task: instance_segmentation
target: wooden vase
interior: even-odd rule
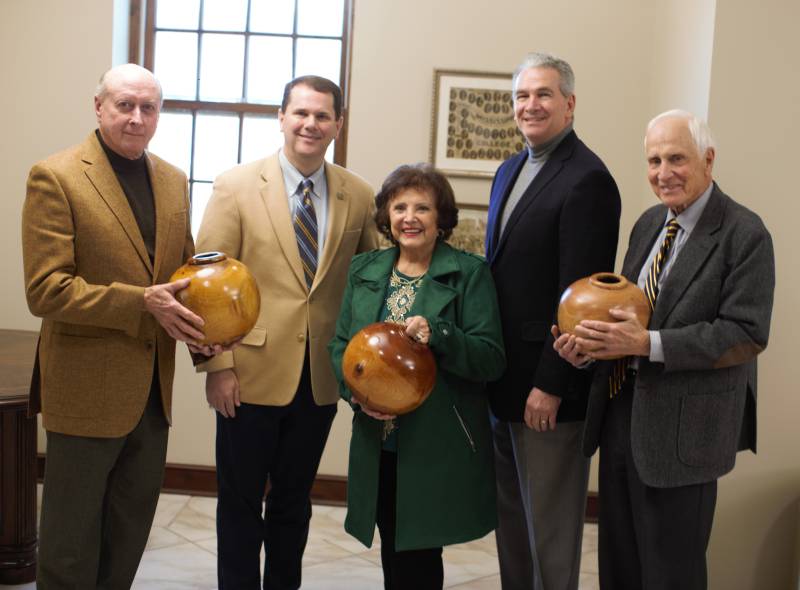
[[[420,406],[430,394],[435,384],[436,374],[436,364],[433,354],[427,346],[418,343],[406,336],[403,326],[389,322],[379,322],[368,325],[353,336],[344,352],[342,368],[345,382],[357,401],[371,409],[382,413],[397,415],[408,413]]]
[[[199,253],[192,257],[171,276],[170,281],[186,278],[192,279],[188,287],[178,292],[175,296],[182,304],[201,317],[205,323],[202,329],[205,335],[202,344],[229,344],[247,334],[254,326],[259,316],[261,299],[257,283],[251,273],[243,263],[220,252]]]
[[[608,311],[613,308],[634,312],[643,327],[647,327],[651,312],[649,303],[643,291],[621,275],[607,272],[600,272],[579,280],[570,285],[563,293],[558,308],[558,326],[561,333],[573,334],[576,325],[585,319],[612,322],[618,321]]]

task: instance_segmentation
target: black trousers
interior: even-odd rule
[[[294,401],[284,407],[241,404],[234,418],[225,418],[217,414],[216,454],[218,489],[217,524],[218,552],[218,585],[223,590],[257,590],[261,588],[260,567],[260,552],[263,543],[266,555],[263,582],[264,590],[294,590],[300,587],[302,557],[306,545],[311,514],[310,493],[336,409],[336,404],[317,406],[312,395],[307,353],[301,379]],[[265,510],[263,500],[267,479],[270,484]]]
[[[119,438],[95,438],[47,432],[47,455],[39,533],[39,550],[37,570],[37,588],[44,590],[72,589],[125,590],[131,587],[147,541],[157,504],[163,477],[169,428],[162,409],[156,369],[147,405],[137,426],[127,435]]]
[[[415,550],[395,551],[396,525],[397,457],[397,453],[382,451],[381,456],[376,518],[381,540],[381,558],[384,577],[384,590],[441,590],[443,586],[442,547]]]
[[[601,436],[599,475],[599,551],[600,585],[602,590],[705,590],[707,586],[706,551],[710,537],[716,500],[717,482],[668,488],[656,488],[645,485],[641,480],[633,462],[631,447],[631,413],[635,376],[630,373],[622,391],[608,403]]]

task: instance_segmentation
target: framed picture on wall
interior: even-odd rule
[[[458,219],[458,223],[448,241],[449,244],[455,247],[481,256],[485,256],[485,240],[488,212],[488,207],[484,205],[470,204],[458,204],[459,214]]]
[[[524,140],[514,123],[511,84],[512,74],[504,74],[436,69],[434,73],[434,89],[430,157],[432,164],[444,173],[451,176],[480,177],[492,177],[500,163],[523,148]]]

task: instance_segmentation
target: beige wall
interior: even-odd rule
[[[0,138],[0,184],[3,194],[0,204],[0,247],[6,255],[0,257],[0,276],[4,277],[0,315],[0,327],[35,330],[39,324],[29,315],[24,299],[19,227],[27,173],[34,162],[85,137],[94,125],[92,94],[100,74],[111,65],[112,5],[105,0],[78,0],[73,2],[13,0],[3,0],[0,4],[0,59],[2,63],[3,90],[0,94],[0,111],[3,123],[3,132]]]
[[[800,3],[781,0],[765,0],[756,4],[742,0],[718,2],[710,92],[709,120],[719,145],[715,174],[723,189],[762,216],[774,239],[778,281],[769,348],[760,358],[758,455],[740,454],[736,470],[720,481],[717,515],[710,551],[711,574],[717,588],[798,589],[797,564],[800,551],[797,526],[800,521],[800,439],[797,419],[800,414],[800,398],[797,394],[800,377],[796,339],[800,332],[798,263],[800,204],[796,183],[800,116],[800,79],[797,74],[800,43],[795,26],[800,20]]]
[[[797,299],[795,219],[800,218],[792,171],[797,151],[792,142],[800,133],[800,86],[796,74],[800,43],[791,27],[800,17],[796,2],[767,0],[757,5],[739,0],[676,0],[667,4],[617,0],[611,2],[547,3],[496,0],[488,12],[483,2],[409,0],[403,3],[356,0],[348,164],[376,187],[396,164],[428,159],[433,68],[511,72],[522,54],[533,49],[551,50],[570,60],[577,74],[577,132],[602,156],[618,181],[624,201],[620,253],[624,252],[631,223],[654,200],[644,181],[642,139],[645,122],[659,111],[677,106],[707,114],[720,144],[716,175],[725,190],[760,214],[774,235],[778,268],[778,285],[771,343],[760,364],[759,455],[741,454],[735,472],[721,480],[717,517],[709,553],[712,589],[789,589],[796,575],[800,521],[800,456],[794,418],[800,414],[800,401],[795,393],[800,376],[790,336],[800,332],[800,320],[790,307]],[[1,271],[6,278],[0,308],[0,328],[36,329],[39,322],[29,315],[24,302],[20,255],[19,220],[27,170],[36,159],[81,140],[94,124],[90,99],[98,74],[120,58],[120,40],[112,44],[113,6],[109,1],[5,0],[0,5],[0,46],[6,87],[0,98],[5,132],[0,140],[0,181],[5,191],[0,217]],[[179,353],[175,395],[175,419],[167,459],[179,463],[213,464],[213,419],[204,402],[201,378],[193,373],[186,356]],[[350,411],[341,407],[320,471],[327,474],[345,474]],[[456,192],[461,202],[486,203],[490,181],[481,179],[455,179]],[[126,2],[115,0],[118,24]]]

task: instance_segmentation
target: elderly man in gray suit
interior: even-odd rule
[[[644,289],[653,310],[646,328],[630,312],[611,310],[615,323],[583,320],[572,335],[560,335],[553,346],[575,366],[624,354],[622,360],[602,362],[596,369],[590,396],[584,436],[584,452],[589,456],[600,446],[600,519],[599,550],[600,584],[602,589],[706,589],[706,551],[712,527],[718,478],[733,468],[737,450],[755,450],[756,357],[767,345],[774,291],[774,263],[771,236],[758,216],[723,193],[711,177],[715,150],[707,124],[684,111],[669,111],[654,118],[648,125],[645,141],[649,183],[662,203],[647,210],[634,226],[621,273]]]

